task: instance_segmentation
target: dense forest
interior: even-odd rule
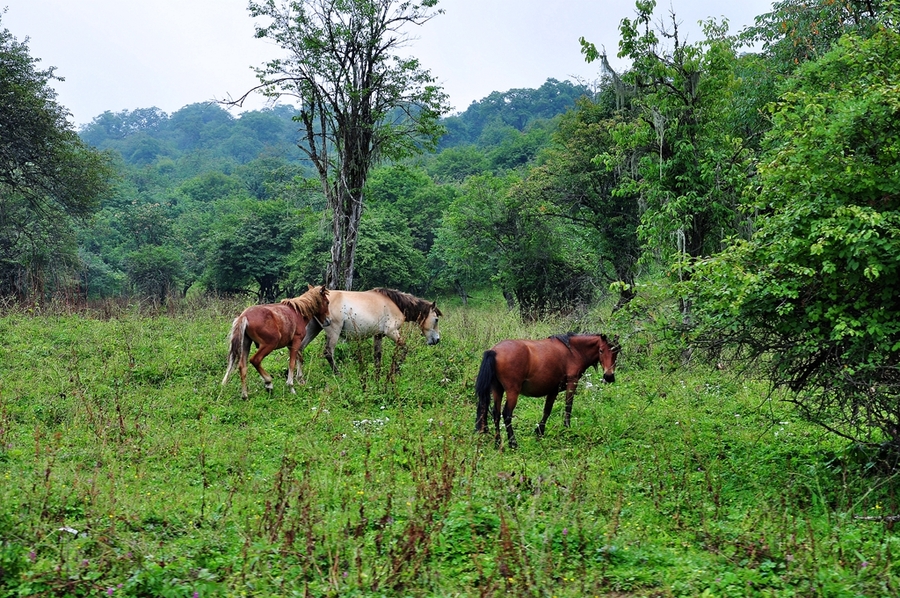
[[[589,39],[580,40],[585,59],[598,65],[598,81],[588,86],[550,79],[538,89],[499,91],[440,121],[444,131],[435,150],[383,162],[367,177],[353,281],[356,288],[387,286],[422,294],[468,294],[490,288],[527,318],[577,310],[613,293],[617,311],[633,303],[646,276],[665,281],[680,316],[671,325],[719,360],[736,355],[761,361],[776,385],[815,392],[809,414],[812,419],[839,423],[851,438],[874,431],[900,442],[900,324],[897,288],[900,204],[898,95],[900,52],[897,9],[891,2],[778,1],[750,27],[734,35],[725,22],[706,21],[703,40],[689,44],[679,35],[677,15],[657,19],[654,1],[637,2],[635,17],[621,21],[618,55],[631,65],[617,73]],[[78,301],[125,296],[160,302],[193,294],[244,295],[270,302],[324,280],[332,238],[322,185],[304,158],[295,109],[287,104],[234,116],[220,105],[197,103],[169,115],[153,108],[101,114],[74,136],[64,125],[41,158],[15,155],[18,145],[7,144],[2,183],[0,292],[21,302],[57,297]],[[21,65],[25,84],[12,89],[44,99],[51,121],[65,115],[46,88],[53,71],[37,72],[25,46],[4,31],[5,64]],[[74,165],[66,178],[53,174],[53,162]]]
[[[171,293],[205,292],[224,293],[248,292],[268,301],[305,287],[307,281],[321,280],[328,251],[323,200],[309,165],[296,145],[300,142],[294,107],[283,105],[233,116],[219,104],[197,103],[169,115],[155,108],[101,114],[79,132],[84,142],[113,156],[120,179],[91,222],[80,231],[78,291],[90,298],[135,294],[162,301]],[[457,115],[445,118],[447,133],[439,150],[414,162],[386,164],[371,177],[358,263],[360,287],[390,286],[418,291],[446,291],[457,277],[442,266],[436,269],[425,266],[441,262],[431,251],[445,211],[459,194],[459,186],[468,176],[488,173],[499,176],[525,168],[549,145],[558,118],[591,92],[584,86],[549,79],[541,88],[496,92]]]

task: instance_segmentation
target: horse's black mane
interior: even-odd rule
[[[395,303],[408,321],[414,321],[419,323],[428,317],[433,308],[437,316],[442,316],[440,310],[432,303],[404,292],[393,289],[379,288],[371,289],[385,296]]]
[[[563,334],[559,334],[553,335],[548,338],[557,340],[564,344],[567,348],[571,349],[570,343],[570,339],[575,333],[570,331],[570,332]]]
[[[603,341],[609,345],[611,350],[618,351],[619,349],[618,342],[615,340],[609,340],[604,334],[598,333],[576,333],[571,331],[564,334],[560,334],[552,335],[547,338],[557,340],[562,343],[568,348],[571,349],[570,343],[570,339],[575,336],[600,336]]]

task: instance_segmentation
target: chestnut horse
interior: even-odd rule
[[[391,338],[399,349],[404,350],[404,344],[399,331],[404,322],[414,322],[420,329],[428,345],[435,345],[441,340],[437,321],[443,315],[434,303],[397,290],[380,288],[361,292],[334,290],[330,292],[330,325],[320,325],[314,321],[307,328],[306,336],[301,347],[301,352],[324,328],[327,338],[324,355],[335,373],[339,373],[332,354],[340,336],[356,338],[374,337],[374,351],[376,378],[380,375],[383,336]],[[392,377],[396,372],[392,369]]]
[[[603,381],[612,383],[619,347],[616,341],[610,342],[603,334],[575,334],[570,332],[540,340],[504,340],[485,352],[475,385],[477,400],[476,431],[487,432],[487,416],[491,395],[494,401],[492,414],[495,426],[495,443],[500,446],[500,431],[501,401],[505,390],[506,398],[502,413],[510,447],[516,449],[517,445],[512,426],[512,414],[519,396],[546,396],[542,419],[534,432],[543,437],[546,422],[559,391],[565,390],[565,407],[564,426],[569,427],[574,394],[579,380],[588,367],[603,364]]]
[[[229,337],[229,351],[227,369],[221,385],[226,384],[236,364],[240,372],[242,396],[245,400],[248,396],[247,385],[247,364],[251,343],[257,344],[258,350],[249,361],[256,369],[264,380],[266,389],[271,392],[273,388],[272,378],[261,365],[262,360],[275,349],[289,346],[289,365],[287,375],[287,385],[294,394],[293,377],[295,366],[299,383],[304,383],[302,368],[302,342],[310,322],[319,322],[326,326],[330,325],[329,314],[329,290],[323,286],[309,286],[308,291],[301,296],[284,300],[276,304],[255,305],[246,309],[234,320]]]

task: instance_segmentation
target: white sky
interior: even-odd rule
[[[170,114],[188,104],[241,95],[257,83],[251,68],[279,55],[280,49],[267,40],[255,39],[246,0],[7,0],[0,24],[21,42],[27,37],[31,57],[40,58],[39,68],[56,67],[56,75],[66,79],[55,83],[59,102],[72,113],[72,121],[79,127],[103,112],[156,107]],[[578,40],[581,35],[614,56],[618,48],[618,26],[623,18],[635,16],[634,0],[441,0],[438,6],[446,11],[414,32],[416,39],[406,53],[418,57],[444,88],[457,112],[494,91],[538,87],[548,78],[591,81],[598,77],[599,65],[584,63]],[[752,23],[754,17],[771,10],[771,0],[728,2],[716,0],[659,0],[656,14],[665,16],[671,8],[691,42],[700,40],[699,19],[727,17],[733,33]],[[260,97],[245,105],[251,110],[265,105]],[[628,65],[614,61],[617,70]]]

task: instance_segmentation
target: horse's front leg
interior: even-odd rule
[[[538,437],[543,437],[545,432],[545,425],[552,411],[552,408],[557,397],[558,393],[554,392],[546,396],[542,418],[538,425],[536,426],[535,433]]]
[[[375,379],[378,380],[380,376],[382,362],[383,346],[383,335],[377,333],[373,338],[374,356]]]
[[[333,327],[326,329],[327,338],[324,353],[326,359],[331,366],[334,374],[338,374],[339,372],[334,360],[333,353],[340,334],[340,329],[334,331]]]
[[[298,336],[289,348],[289,365],[287,375],[287,385],[292,394],[296,394],[294,386],[294,371],[297,371],[298,382],[301,384],[305,383],[300,366],[300,360],[302,360],[302,354],[299,354],[299,347],[302,341]]]
[[[570,422],[573,403],[574,396],[578,381],[577,378],[568,380],[566,386],[565,404],[564,425],[566,428],[570,427]]]
[[[404,339],[398,335],[398,337],[395,341],[395,348],[393,353],[390,374],[390,379],[392,383],[394,383],[399,372],[399,369],[404,361],[407,354],[407,348]]]

